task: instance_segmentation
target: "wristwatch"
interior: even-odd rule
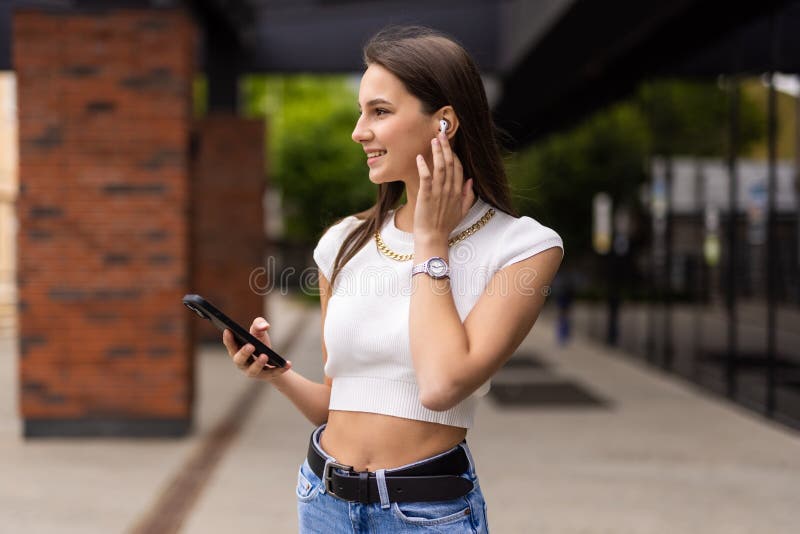
[[[450,269],[447,262],[444,258],[435,256],[430,258],[426,261],[420,264],[415,265],[412,270],[412,277],[417,274],[425,273],[435,279],[449,278],[450,273]]]

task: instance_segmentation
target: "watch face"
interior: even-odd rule
[[[432,258],[428,264],[428,270],[432,276],[442,276],[446,274],[447,270],[447,264],[443,259],[439,258]]]

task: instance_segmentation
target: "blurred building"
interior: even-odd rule
[[[241,118],[240,78],[251,72],[358,72],[362,69],[361,44],[378,29],[389,24],[424,23],[457,37],[472,54],[486,78],[497,119],[521,148],[572,125],[603,106],[628,95],[643,80],[667,76],[713,79],[723,74],[736,82],[740,76],[800,72],[800,2],[787,0],[738,3],[706,0],[649,3],[632,0],[534,0],[431,2],[424,1],[280,0],[19,0],[0,3],[0,70],[13,70],[16,78],[5,75],[0,91],[0,307],[17,298],[20,409],[25,435],[182,435],[191,430],[194,395],[194,343],[219,337],[179,305],[186,292],[202,293],[243,322],[263,312],[263,300],[250,284],[253,270],[262,267],[267,247],[264,210],[277,204],[266,199],[265,123]],[[675,371],[779,420],[800,421],[800,409],[792,398],[799,386],[795,303],[781,309],[782,294],[797,286],[795,265],[779,283],[776,267],[792,255],[790,221],[797,218],[796,199],[776,201],[793,173],[776,159],[774,83],[770,83],[768,159],[751,172],[734,145],[726,163],[675,160],[662,178],[672,198],[653,238],[651,303],[620,307],[619,342],[655,365]],[[675,288],[705,285],[713,274],[723,306],[708,307],[709,298],[678,306]],[[719,251],[715,270],[685,267],[687,260],[699,264],[697,239],[714,225]],[[724,182],[746,204],[731,211],[745,217],[725,226]],[[745,241],[763,236],[762,258],[741,266]],[[194,102],[196,76],[202,72],[209,83],[205,106]],[[602,323],[604,310],[593,310],[584,324]],[[15,242],[10,206],[13,201],[18,230]],[[695,333],[714,333],[713,344]],[[57,353],[58,365],[42,365]],[[16,100],[16,123],[8,118]]]
[[[721,234],[731,221],[730,185],[727,162],[717,159],[691,158],[674,158],[672,162],[671,207],[674,234],[670,286],[675,293],[695,296],[700,299],[723,298],[727,274],[723,267]],[[762,160],[740,159],[738,163],[738,188],[735,198],[738,251],[736,288],[739,296],[746,299],[763,297],[766,287],[764,267],[765,261],[768,177],[769,170],[767,162]],[[800,279],[797,232],[797,198],[795,186],[796,168],[793,161],[781,161],[776,164],[774,223],[780,242],[786,245],[778,249],[776,259],[777,292],[779,300],[785,303],[797,303]],[[707,257],[705,244],[709,233],[713,233],[720,249],[716,256]],[[651,174],[655,180],[664,179],[665,167],[663,159],[654,159]]]

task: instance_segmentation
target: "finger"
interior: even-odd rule
[[[267,366],[261,369],[257,376],[262,379],[267,380],[271,380],[289,371],[292,367],[291,361],[287,361],[285,367],[273,367],[268,364]]]
[[[247,344],[234,354],[233,359],[234,363],[241,369],[245,369],[247,366],[247,362],[248,358],[252,355],[255,350],[252,344]]]
[[[258,338],[262,340],[268,339],[267,331],[271,325],[265,319],[261,317],[257,317],[251,325],[250,329],[250,333]]]
[[[223,343],[226,347],[230,356],[232,356],[241,349],[239,342],[228,328],[223,331]]]
[[[456,176],[454,170],[454,155],[450,147],[448,139],[444,133],[439,133],[439,143],[444,161],[444,168],[445,172],[444,177],[444,190],[447,192],[460,192],[460,190],[455,183]]]
[[[222,340],[224,345],[228,351],[229,355],[232,356],[238,351],[238,347],[235,348],[232,335],[228,329],[224,329],[222,335]]]
[[[431,144],[432,144],[433,164],[433,182],[432,184],[434,193],[441,192],[445,181],[445,164],[441,146],[437,138],[433,138]]]
[[[292,366],[288,360],[284,368],[269,364],[269,358],[266,354],[262,354],[256,359],[255,359],[248,369],[248,375],[251,370],[257,375],[261,373],[266,373],[272,376],[276,376],[288,370]],[[258,373],[254,372],[258,369]]]
[[[246,374],[250,377],[256,377],[263,371],[268,359],[267,355],[261,353],[249,366],[246,370]]]
[[[430,171],[422,155],[417,155],[416,161],[418,170],[418,173],[420,177],[420,189],[430,192],[432,185],[432,179]]]
[[[460,158],[453,153],[454,165],[454,179],[455,187],[454,191],[456,191],[460,194],[463,194],[466,186],[466,181],[463,175],[463,167],[460,161]]]

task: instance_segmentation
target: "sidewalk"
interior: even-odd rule
[[[572,406],[555,404],[513,408],[501,407],[491,396],[484,399],[468,438],[487,500],[492,533],[617,533],[794,533],[800,507],[800,436],[784,429],[602,347],[581,339],[561,350],[554,345],[551,322],[543,316],[518,352],[517,361],[532,353],[544,368],[529,366],[502,370],[495,381],[497,392],[506,384],[526,385],[568,381],[606,401],[606,406]],[[3,434],[0,449],[0,533],[111,533],[128,531],[156,507],[168,486],[249,384],[230,366],[223,348],[203,349],[197,358],[200,365],[196,432],[185,440],[48,440],[27,442]],[[250,532],[296,532],[294,486],[312,426],[280,395],[266,387],[189,511],[180,531],[185,533]],[[270,301],[273,338],[278,348],[298,323],[304,329],[288,354],[296,370],[314,380],[322,380],[319,310],[283,299]],[[3,339],[2,353],[10,344]]]
[[[230,363],[223,346],[201,348],[197,354],[198,378],[194,433],[186,439],[52,439],[25,441],[19,435],[20,423],[9,418],[17,415],[15,399],[5,390],[0,401],[0,534],[100,533],[106,534],[127,532],[150,511],[184,464],[203,444],[244,390],[250,385]],[[273,337],[277,340],[284,339],[304,319],[305,307],[284,298],[269,302],[271,314],[282,319],[273,321]],[[5,358],[17,358],[16,341],[7,337],[0,338],[0,354]],[[13,366],[3,365],[0,369],[0,385],[16,388],[16,378],[8,375]],[[269,402],[268,388],[258,401],[263,404]]]

